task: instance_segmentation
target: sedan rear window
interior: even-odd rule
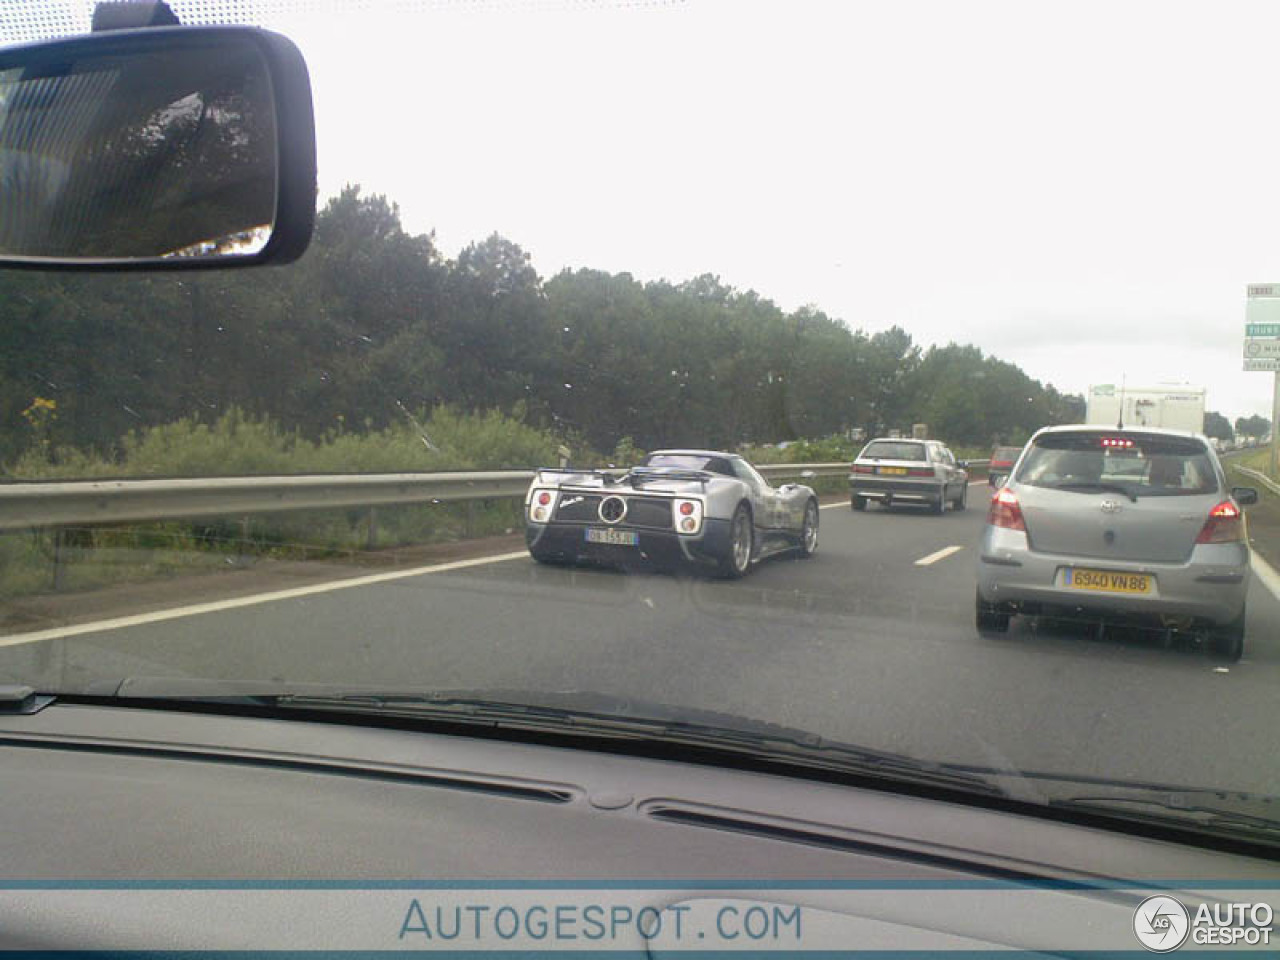
[[[1131,496],[1187,496],[1214,493],[1218,488],[1217,476],[1207,449],[1195,439],[1150,435],[1121,435],[1060,433],[1043,436],[1034,442],[1018,472],[1016,482],[1020,484],[1089,493],[1104,489],[1120,489]]]
[[[927,459],[925,445],[920,443],[889,441],[874,441],[867,446],[860,455],[859,459],[918,461],[923,462]]]

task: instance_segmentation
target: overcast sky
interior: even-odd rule
[[[1083,392],[1090,383],[1182,381],[1207,385],[1210,407],[1235,415],[1270,412],[1271,374],[1241,372],[1245,285],[1280,278],[1280,55],[1280,3],[1062,2],[779,2],[594,3],[589,0],[364,2],[265,0],[279,9],[311,7],[307,15],[273,19],[308,55],[316,94],[322,193],[354,180],[399,202],[408,229],[435,232],[446,255],[495,230],[525,246],[542,276],[580,265],[675,281],[709,271],[738,287],[755,289],[789,309],[809,302],[869,332],[900,324],[924,344],[969,341],[1066,390]],[[339,22],[314,8],[347,8]]]

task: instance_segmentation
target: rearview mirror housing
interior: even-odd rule
[[[301,52],[283,36],[254,28],[173,26],[105,32],[0,50],[0,174],[5,200],[0,226],[0,266],[48,269],[184,269],[291,262],[307,249],[315,220],[316,178],[314,121],[309,76]]]
[[[1247,506],[1256,504],[1260,498],[1258,492],[1255,488],[1247,487],[1233,487],[1230,494],[1239,506]]]

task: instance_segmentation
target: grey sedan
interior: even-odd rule
[[[1205,437],[1179,431],[1073,426],[1038,431],[1010,477],[992,499],[979,553],[976,623],[981,633],[1006,632],[1012,615],[1055,616],[1087,620],[1101,630],[1118,619],[1157,627],[1168,640],[1180,632],[1211,642],[1218,652],[1232,661],[1242,656],[1250,557],[1241,507],[1257,501],[1253,488],[1229,488],[1220,462]]]
[[[851,508],[857,511],[865,510],[868,501],[875,500],[887,507],[896,504],[908,504],[928,507],[932,512],[941,514],[949,504],[959,511],[965,509],[969,476],[965,464],[958,461],[945,445],[936,441],[888,438],[879,438],[868,443],[853,463],[849,479]]]

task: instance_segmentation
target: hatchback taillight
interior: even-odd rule
[[[1219,504],[1212,509],[1196,540],[1198,544],[1225,543],[1242,541],[1244,537],[1244,521],[1240,510],[1233,502],[1228,500]]]
[[[1000,489],[991,500],[987,521],[989,525],[1012,530],[1025,532],[1026,528],[1023,516],[1017,496],[1008,487]]]

